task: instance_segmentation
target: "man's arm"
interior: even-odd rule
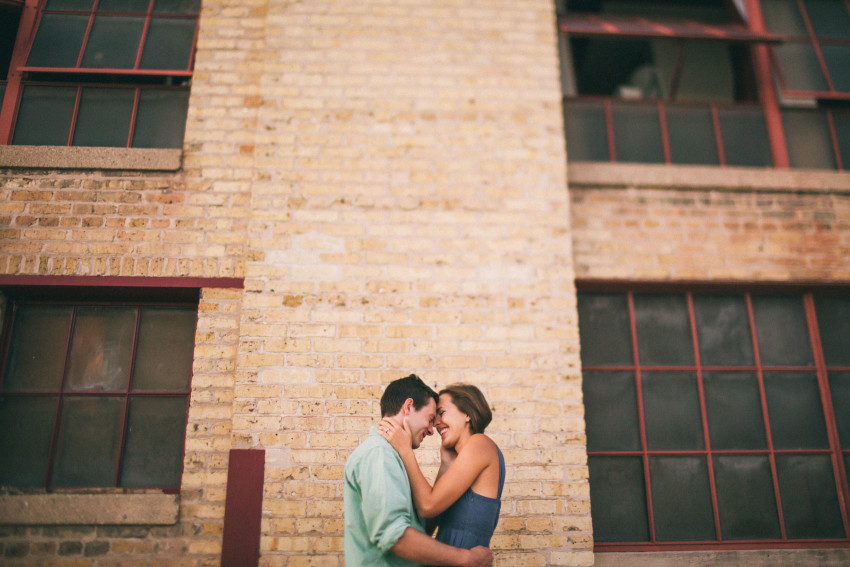
[[[433,565],[456,567],[491,567],[493,560],[492,552],[488,548],[479,546],[469,550],[458,548],[444,544],[412,528],[408,527],[390,551],[403,558],[418,563]]]

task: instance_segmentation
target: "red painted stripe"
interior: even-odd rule
[[[221,562],[221,567],[256,567],[259,563],[265,451],[261,449],[231,449],[228,467]]]

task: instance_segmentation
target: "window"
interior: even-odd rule
[[[578,301],[594,536],[598,551],[681,549],[704,547],[850,546],[847,470],[850,465],[850,294],[808,293],[800,294],[685,291],[680,293],[608,292],[581,291]]]
[[[24,3],[13,0],[0,0],[0,14],[3,20],[0,37],[0,67],[6,84],[1,84],[0,144],[161,148],[182,148],[197,31],[200,0],[28,0]]]
[[[763,167],[781,166],[846,169],[850,152],[850,110],[845,103],[850,93],[843,92],[850,47],[850,6],[843,0],[827,0],[803,1],[770,2],[707,0],[563,0],[559,3],[568,155],[570,160]],[[781,93],[783,108],[777,107],[774,85],[759,72],[759,63],[778,80],[793,85]],[[804,13],[817,13],[822,35],[803,25]],[[762,10],[768,27],[760,26]]]
[[[121,487],[177,489],[180,483],[197,314],[197,299],[174,301],[81,301],[76,297],[34,296],[31,291],[17,296],[12,292],[5,310],[0,381],[0,431],[0,486],[21,488],[62,489],[86,487]]]

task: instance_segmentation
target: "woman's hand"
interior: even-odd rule
[[[397,424],[388,418],[383,418],[379,425],[378,429],[381,435],[390,442],[394,449],[400,454],[404,451],[412,448],[412,436],[410,431],[405,427]]]

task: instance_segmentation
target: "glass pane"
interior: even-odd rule
[[[842,167],[845,171],[850,170],[850,112],[832,110],[832,116],[842,162]]]
[[[781,537],[772,478],[768,456],[714,456],[714,469],[722,537],[731,540],[750,539],[777,539]]]
[[[147,12],[150,4],[150,0],[100,0],[98,3],[98,11],[105,12]]]
[[[140,68],[149,69],[175,69],[186,70],[189,66],[196,21],[192,19],[169,19],[153,18],[151,21],[140,64]]]
[[[0,437],[0,472],[0,486],[29,487],[45,486],[49,451],[56,411],[57,397],[50,397],[0,397],[0,429],[3,433]]]
[[[813,366],[813,358],[802,298],[798,296],[752,296],[752,303],[761,362],[764,366]]]
[[[798,372],[769,372],[764,375],[765,390],[771,431],[774,447],[778,449],[802,449],[829,448],[817,378],[814,374]]]
[[[9,362],[3,384],[4,391],[31,391],[36,390],[59,391],[61,384],[70,327],[71,308],[39,306],[19,306],[15,311],[14,325],[10,347]]]
[[[704,442],[697,379],[693,372],[644,372],[642,376],[643,395],[647,445],[648,450],[696,450],[704,448]]]
[[[829,379],[830,389],[835,419],[841,447],[846,450],[850,449],[850,373],[846,372],[829,372]]]
[[[789,90],[812,91],[818,91],[827,90],[827,85],[822,73],[817,57],[812,45],[800,43],[785,43],[773,47],[775,53],[779,62],[784,82],[784,88]]]
[[[164,90],[144,89],[141,93],[136,125],[134,130],[133,147],[164,148],[182,148],[187,114],[189,93],[183,90]]]
[[[185,432],[187,401],[186,395],[176,397],[134,397],[130,399],[127,436],[122,472],[121,485],[127,487],[176,486],[180,485],[180,474],[182,469],[183,443]]]
[[[604,108],[601,102],[587,102],[565,101],[564,107],[568,157],[570,161],[610,161],[606,121]]]
[[[113,486],[115,482],[116,467],[120,449],[121,429],[123,425],[124,401],[123,397],[101,396],[99,397],[68,397],[63,399],[56,453],[56,459],[51,481],[51,486],[62,487],[89,486]]]
[[[611,451],[640,450],[640,441],[637,399],[634,375],[630,372],[592,372],[584,372],[583,389],[588,446],[588,451]]]
[[[705,296],[694,296],[693,300],[700,355],[702,364],[708,366],[737,366],[754,365],[753,346],[745,298],[741,296],[707,295]]]
[[[582,363],[587,366],[602,365],[633,365],[633,361],[627,299],[626,294],[588,293],[579,293],[578,298],[578,308],[580,331]]]
[[[133,384],[133,391],[188,391],[192,371],[195,331],[196,312],[191,309],[142,309]]]
[[[846,92],[850,91],[850,63],[850,47],[843,45],[821,45],[822,53],[831,79],[835,90],[842,92]]]
[[[35,67],[75,67],[83,41],[89,18],[85,15],[53,14],[43,14],[39,24],[36,36],[27,60],[27,65]]]
[[[128,143],[130,123],[132,115],[135,91],[131,89],[83,88],[73,140],[74,146],[126,147]]]
[[[806,538],[841,538],[845,537],[838,501],[831,459],[828,455],[776,455],[776,465],[783,513],[788,537],[793,539]]]
[[[23,92],[14,132],[13,144],[24,145],[54,145],[67,146],[76,98],[77,87],[67,87],[25,86]]]
[[[782,110],[782,119],[785,130],[790,163],[791,167],[806,168],[836,169],[835,155],[829,130],[825,115],[821,112],[809,110]]]
[[[634,311],[640,364],[645,366],[660,365],[693,365],[694,361],[687,302],[684,295],[636,295],[634,297]]]
[[[704,456],[696,457],[650,457],[650,476],[652,489],[653,511],[657,540],[662,541],[687,541],[712,540],[716,537],[706,461]]]
[[[708,108],[688,107],[668,107],[666,111],[667,124],[671,154],[671,162],[679,164],[698,164],[715,165],[719,164],[717,145],[711,113]]]
[[[850,366],[850,297],[832,296],[814,296],[820,337],[826,364],[832,366]]]
[[[646,39],[617,39],[590,37],[571,37],[570,42],[574,73],[578,90],[581,95],[590,95],[613,96],[627,98],[653,97],[660,98],[662,94],[658,70],[653,64],[653,46]]]
[[[645,106],[613,104],[612,111],[616,157],[617,162],[661,163],[665,162],[657,106]]]
[[[643,468],[641,457],[595,457],[591,456],[588,460],[594,539],[598,542],[631,541],[648,541],[649,537]]]
[[[762,3],[762,10],[765,23],[770,32],[780,35],[801,36],[807,36],[807,30],[803,19],[799,11],[796,0],[773,0],[768,3]]]
[[[129,378],[131,357],[135,330],[135,308],[111,308],[93,307],[91,308],[78,308],[73,334],[66,389],[73,391],[126,391]]]
[[[200,12],[201,0],[156,0],[154,6],[154,12],[161,13],[189,13],[194,14]]]
[[[46,9],[51,10],[77,10],[90,11],[94,0],[47,0]]]
[[[715,450],[752,449],[766,449],[767,445],[757,375],[749,372],[706,372],[703,376],[711,446]]]
[[[832,0],[805,0],[805,7],[814,31],[815,35],[820,38],[841,38],[850,39],[850,14],[845,3]]]
[[[97,16],[94,21],[86,47],[81,67],[96,68],[117,68],[128,69],[134,67],[145,19],[143,17],[103,16]]]
[[[764,117],[762,109],[730,108],[718,109],[718,117],[720,125],[726,165],[735,166],[772,166],[772,160]]]

